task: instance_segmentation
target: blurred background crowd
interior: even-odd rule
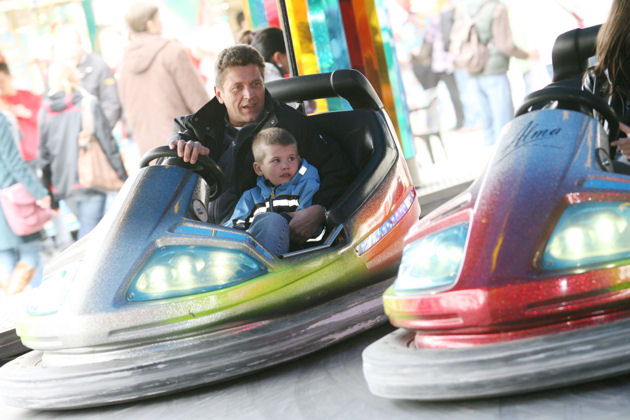
[[[165,145],[175,116],[192,113],[213,96],[215,56],[224,48],[237,42],[251,43],[262,52],[270,67],[265,78],[285,77],[289,70],[285,51],[270,50],[275,32],[266,39],[255,38],[264,29],[257,25],[246,0],[167,0],[132,4],[127,0],[0,0],[0,100],[0,125],[5,126],[22,161],[51,194],[52,218],[37,235],[16,236],[0,223],[0,284],[4,293],[16,293],[41,281],[42,255],[51,255],[88,233],[103,216],[117,191],[82,186],[77,171],[78,140],[88,116],[92,125],[91,133],[100,139],[107,160],[122,180],[136,171],[140,156],[154,146]],[[611,2],[580,0],[390,0],[377,2],[391,32],[407,110],[417,150],[417,165],[426,167],[439,163],[435,152],[436,140],[443,150],[442,160],[455,159],[459,149],[469,159],[471,150],[484,151],[492,148],[501,128],[525,95],[552,81],[551,49],[557,36],[568,30],[604,22]],[[498,50],[479,73],[455,68],[448,49],[457,11],[480,16],[480,36],[495,42]],[[0,190],[15,182],[16,165],[5,163],[0,174]],[[309,103],[306,112],[324,111],[314,103]],[[5,149],[3,162],[13,162]],[[269,21],[270,26],[279,26],[278,18]]]

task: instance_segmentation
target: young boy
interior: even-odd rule
[[[276,255],[286,253],[289,249],[289,224],[292,212],[311,207],[313,195],[318,191],[320,183],[317,169],[301,158],[298,153],[296,140],[290,132],[281,128],[269,128],[261,131],[255,137],[252,144],[252,150],[254,158],[253,169],[258,176],[257,186],[244,192],[237,204],[233,213],[226,225],[236,228],[246,230],[264,246]],[[265,228],[265,218],[278,216],[286,218],[286,229],[270,231]]]

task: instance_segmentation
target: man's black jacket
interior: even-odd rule
[[[276,100],[266,90],[265,97],[265,106],[261,116],[257,121],[226,137],[225,133],[227,125],[226,108],[215,97],[194,114],[175,118],[175,132],[170,139],[197,140],[210,149],[210,157],[220,164],[226,176],[227,189],[213,204],[211,215],[215,223],[221,223],[230,215],[242,193],[256,185],[256,175],[253,170],[253,156],[251,148],[253,138],[260,130],[270,127],[278,127],[286,129],[292,133],[298,142],[298,150],[301,156],[318,169],[321,183],[320,188],[313,198],[313,204],[320,204],[328,208],[340,197],[348,186],[356,170],[343,155],[336,141],[328,141],[319,132],[316,126],[302,113]],[[232,136],[233,142],[225,141]]]

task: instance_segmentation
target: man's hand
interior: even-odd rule
[[[209,155],[210,151],[207,147],[203,146],[200,142],[191,140],[189,141],[183,140],[173,140],[169,142],[169,148],[173,150],[173,149],[177,149],[178,156],[182,158],[186,162],[193,164],[197,162],[198,157],[201,155],[205,156]]]
[[[630,138],[621,138],[617,140],[610,143],[612,144],[610,145],[618,147],[620,151],[626,158],[630,159]],[[630,133],[630,126],[620,122],[619,125],[620,130],[626,134]]]
[[[323,224],[325,219],[325,210],[323,206],[319,205],[312,205],[312,206],[293,213],[293,218],[289,224],[290,230],[290,238],[293,243],[299,244],[303,243],[308,239],[314,235]]]

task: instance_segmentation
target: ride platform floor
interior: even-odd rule
[[[261,419],[366,419],[510,419],[608,419],[627,418],[630,411],[630,375],[554,390],[507,397],[453,402],[436,402],[396,401],[376,397],[371,394],[363,377],[361,352],[369,344],[393,330],[390,325],[383,325],[339,344],[294,361],[231,381],[167,396],[119,405],[69,411],[32,411],[13,408],[0,404],[0,417],[5,420],[14,419],[134,419],[238,419],[254,420]]]

